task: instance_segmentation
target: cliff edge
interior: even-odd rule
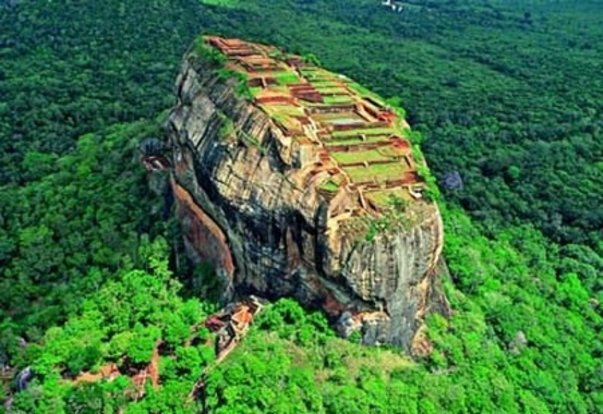
[[[273,299],[291,295],[307,306],[326,310],[343,337],[359,330],[366,344],[391,343],[410,350],[417,347],[417,339],[425,314],[433,308],[447,309],[446,301],[438,288],[437,270],[443,242],[443,227],[437,204],[430,199],[433,191],[421,152],[406,138],[411,134],[400,110],[387,106],[381,99],[345,77],[327,71],[298,56],[287,54],[273,47],[218,37],[203,37],[186,57],[177,82],[178,103],[168,119],[168,138],[173,165],[171,183],[188,250],[194,258],[212,262],[222,282],[225,301],[251,293]]]

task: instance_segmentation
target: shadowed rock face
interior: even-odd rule
[[[299,164],[294,145],[259,107],[235,94],[235,81],[218,75],[215,64],[191,54],[185,60],[177,82],[178,103],[168,120],[168,138],[172,151],[172,185],[177,203],[177,213],[183,227],[188,250],[195,259],[211,261],[224,284],[224,300],[251,293],[271,299],[287,296],[294,297],[308,307],[325,309],[343,337],[360,329],[366,344],[392,343],[410,351],[425,314],[432,308],[447,309],[446,301],[437,288],[436,267],[440,258],[443,235],[441,217],[435,204],[421,201],[408,208],[412,218],[405,227],[395,227],[380,232],[374,237],[366,237],[367,221],[340,207],[357,202],[353,193],[342,192],[329,201],[309,179],[312,174],[312,167]]]

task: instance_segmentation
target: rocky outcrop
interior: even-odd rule
[[[343,336],[359,330],[368,344],[391,343],[409,350],[425,316],[432,306],[445,304],[445,298],[439,293],[436,266],[440,258],[443,236],[442,221],[435,202],[417,201],[406,208],[404,225],[378,226],[378,231],[366,235],[379,217],[377,213],[358,214],[356,210],[345,206],[357,204],[358,193],[343,191],[333,196],[324,193],[313,179],[313,162],[301,161],[305,156],[270,116],[249,98],[237,92],[241,80],[226,77],[215,62],[192,53],[185,60],[177,82],[178,103],[171,113],[168,123],[168,143],[171,149],[173,170],[171,182],[177,205],[177,213],[183,227],[187,246],[194,258],[212,262],[224,287],[224,301],[232,300],[237,296],[252,294],[271,299],[287,296],[294,297],[308,307],[325,309]]]

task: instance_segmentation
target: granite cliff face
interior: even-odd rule
[[[409,350],[421,345],[416,336],[425,314],[433,308],[447,309],[445,298],[439,293],[437,275],[443,236],[442,222],[436,204],[425,199],[422,182],[406,141],[383,129],[401,120],[375,99],[355,94],[348,78],[337,77],[343,84],[312,90],[309,80],[313,72],[335,76],[289,55],[276,56],[273,48],[232,40],[209,38],[186,57],[177,81],[178,102],[168,120],[168,136],[173,166],[171,182],[188,249],[195,259],[211,261],[223,283],[225,300],[252,293],[266,298],[293,297],[309,307],[325,309],[343,336],[359,330],[367,344],[392,343]],[[393,162],[404,163],[403,179],[379,175],[399,167]],[[328,95],[339,86],[348,91],[350,104],[343,95]],[[300,76],[284,82],[283,67]],[[399,201],[396,209],[384,201],[384,196]],[[248,67],[244,77],[235,75]],[[289,111],[286,118],[277,111]],[[352,140],[358,130],[359,142]]]

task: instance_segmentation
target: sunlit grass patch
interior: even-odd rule
[[[354,102],[352,98],[348,95],[337,95],[333,96],[324,96],[324,103],[331,105],[338,104],[347,104],[352,103]]]
[[[341,138],[354,136],[363,134],[367,136],[372,135],[390,135],[394,133],[394,129],[386,127],[378,128],[360,128],[342,131],[334,131],[331,135],[335,138]]]
[[[392,204],[392,200],[396,199],[396,198],[408,201],[412,201],[408,191],[400,188],[395,188],[391,189],[386,189],[377,191],[365,192],[364,196],[375,204],[382,207],[390,207]]]
[[[365,143],[388,142],[388,135],[367,135],[364,140],[358,135],[351,135],[346,137],[333,137],[329,139],[324,141],[325,146],[344,145],[356,145]]]
[[[362,182],[374,180],[380,182],[387,180],[397,179],[401,178],[404,172],[409,169],[403,164],[399,162],[394,162],[394,163],[374,165],[368,167],[345,167],[342,169],[346,172],[353,182]]]
[[[342,164],[368,161],[366,162],[375,161],[381,161],[386,160],[391,158],[386,155],[382,154],[379,150],[375,149],[370,150],[362,151],[338,152],[334,152],[330,154],[338,163]]]
[[[348,92],[345,88],[337,87],[326,87],[324,88],[320,87],[316,89],[318,90],[317,91],[324,95],[343,95],[347,96]]]
[[[300,79],[298,75],[294,72],[284,71],[286,72],[275,72],[273,75],[276,81],[279,85],[285,85],[296,84],[300,82]]]
[[[336,182],[331,179],[330,179],[326,181],[322,183],[321,182],[320,189],[330,192],[334,193],[338,191],[339,190],[339,186]]]

